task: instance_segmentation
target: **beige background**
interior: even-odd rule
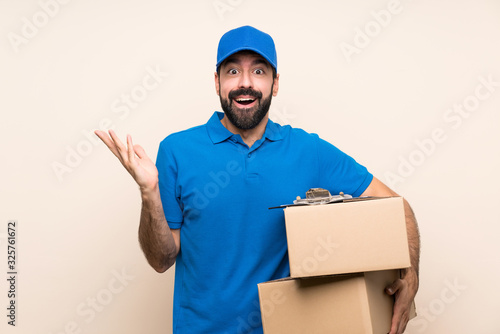
[[[1,135],[0,231],[1,267],[5,269],[7,220],[18,219],[18,308],[16,329],[6,324],[7,281],[0,282],[1,333],[171,333],[173,270],[161,275],[149,268],[136,241],[140,204],[137,186],[103,144],[91,142],[84,133],[111,124],[122,138],[130,132],[154,160],[159,141],[170,133],[205,122],[220,105],[212,84],[217,41],[226,30],[248,23],[273,35],[278,49],[278,69],[281,75],[280,93],[273,102],[271,115],[275,120],[317,133],[354,157],[410,201],[418,217],[422,238],[421,288],[416,301],[421,315],[409,325],[408,333],[499,333],[498,309],[499,247],[498,188],[500,184],[500,112],[500,1],[432,1],[428,0],[374,1],[278,1],[244,0],[167,1],[141,0],[115,1],[1,1],[0,6],[0,77]],[[472,111],[460,117],[447,110],[465,102]],[[358,49],[348,58],[340,48],[349,45]],[[135,94],[128,108],[121,100],[123,94]],[[161,72],[157,82],[147,79],[150,71]],[[488,91],[479,78],[496,82]],[[366,28],[371,36],[359,37]],[[145,77],[149,90],[141,86]]]

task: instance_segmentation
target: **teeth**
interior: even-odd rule
[[[240,99],[236,99],[236,101],[241,102],[249,101],[253,101],[255,99],[249,98],[238,98]]]

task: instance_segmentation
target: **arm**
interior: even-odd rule
[[[95,133],[106,145],[111,151],[120,161],[125,168],[132,176],[139,186],[141,192],[142,204],[139,231],[139,241],[142,249],[150,265],[158,272],[164,272],[174,264],[177,255],[180,249],[180,230],[171,230],[168,225],[164,214],[158,186],[158,172],[156,167],[146,154],[144,150],[141,146],[132,144],[132,140],[130,135],[127,136],[127,148],[123,144],[113,131],[109,130],[109,137],[105,132],[97,130]]]
[[[415,216],[408,202],[404,199],[404,207],[405,213],[409,247],[411,264],[411,268],[404,269],[402,277],[394,282],[385,289],[387,293],[395,296],[395,301],[391,329],[390,334],[402,334],[409,320],[410,309],[418,289],[419,283],[419,279],[418,275],[419,271],[420,241],[418,227]],[[374,196],[378,197],[389,196],[399,196],[393,191],[379,180],[374,177],[371,183],[361,196]]]
[[[158,272],[164,272],[172,266],[175,262],[176,257],[180,249],[180,229],[170,229],[168,225],[164,214],[159,191],[157,186],[153,191],[141,191],[142,201],[142,206],[139,230],[139,241],[142,249],[150,265]]]

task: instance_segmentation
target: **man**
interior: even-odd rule
[[[215,78],[215,85],[224,113],[215,112],[206,124],[170,135],[160,144],[156,167],[138,144],[134,146],[130,134],[125,147],[113,131],[96,133],[121,162],[139,185],[142,197],[142,208],[139,231],[140,244],[150,265],[159,272],[164,272],[176,262],[174,297],[174,333],[263,333],[260,321],[254,317],[258,305],[257,284],[289,275],[283,212],[267,208],[289,202],[309,189],[315,187],[327,188],[332,193],[344,192],[357,196],[393,196],[397,195],[350,157],[317,136],[289,126],[281,126],[269,120],[268,112],[272,97],[278,95],[279,79],[274,42],[270,36],[250,26],[245,26],[227,32],[219,41]],[[392,323],[391,334],[402,333],[408,321],[410,307],[418,288],[419,238],[416,221],[409,205],[405,200],[405,207],[411,255],[412,268],[406,270],[403,277],[386,288],[386,292],[396,298]]]

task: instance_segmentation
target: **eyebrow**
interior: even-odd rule
[[[252,61],[252,66],[256,65],[263,64],[269,67],[271,67],[271,66],[264,58],[260,57]],[[226,59],[224,64],[221,64],[225,66],[232,63],[237,64],[241,63],[238,61],[236,57],[231,57],[230,55],[230,57]]]

